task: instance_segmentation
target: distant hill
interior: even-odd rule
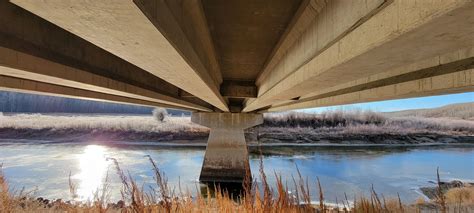
[[[106,113],[121,114],[151,114],[153,108],[151,107],[104,102],[60,97],[40,95],[22,93],[14,92],[0,91],[0,112],[9,113],[87,113],[101,113],[108,114]],[[175,116],[180,116],[183,114],[190,115],[190,112],[178,110],[167,109],[168,113]]]
[[[464,103],[447,105],[442,107],[430,109],[424,109],[408,110],[393,112],[388,112],[384,114],[390,117],[406,117],[410,116],[419,117],[426,117],[441,118],[439,117],[453,118],[469,120],[474,120],[474,102],[470,102],[468,103]]]

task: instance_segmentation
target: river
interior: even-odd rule
[[[474,182],[474,146],[470,145],[457,146],[393,147],[283,147],[263,147],[263,163],[269,183],[274,186],[275,182],[274,172],[281,175],[289,184],[289,190],[293,189],[292,175],[297,176],[296,165],[304,178],[308,177],[312,198],[317,201],[316,177],[320,179],[326,200],[333,202],[343,199],[345,191],[350,200],[361,194],[368,195],[372,184],[377,193],[382,194],[386,197],[396,197],[398,192],[404,202],[413,202],[422,195],[418,188],[422,186],[432,186],[436,176],[436,168],[440,167],[440,175],[443,180],[459,179]],[[120,183],[110,158],[116,159],[123,170],[129,172],[139,184],[144,184],[145,189],[154,182],[151,166],[146,156],[151,156],[165,174],[170,185],[177,190],[195,192],[203,186],[198,183],[199,174],[205,151],[203,147],[170,147],[143,145],[112,145],[79,143],[63,144],[43,144],[30,141],[24,143],[0,143],[0,163],[3,163],[3,171],[8,180],[12,190],[20,191],[24,187],[24,191],[34,193],[33,195],[52,199],[61,198],[66,200],[71,199],[69,191],[69,174],[76,185],[79,198],[83,200],[92,199],[94,191],[102,186],[107,175],[110,192],[110,201],[120,200]],[[258,176],[260,155],[253,151],[250,157],[251,168],[254,176]]]

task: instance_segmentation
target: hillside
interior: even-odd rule
[[[442,107],[430,109],[424,109],[408,110],[393,112],[383,113],[389,117],[416,117],[439,118],[454,118],[468,120],[474,120],[474,102],[470,102],[468,103],[464,103],[448,105]]]

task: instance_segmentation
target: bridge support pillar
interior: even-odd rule
[[[244,129],[246,129],[263,123],[263,114],[239,113],[211,113],[197,112],[192,114],[192,122],[211,128],[203,164],[200,175],[200,182],[230,183],[239,183],[243,182],[247,169],[249,169],[249,163],[247,146],[244,135]]]

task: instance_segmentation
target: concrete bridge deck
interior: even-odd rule
[[[426,1],[404,0],[274,0],[105,0],[99,1],[77,0],[0,0],[0,89],[133,104],[183,109],[195,112],[194,117],[210,116],[221,124],[210,126],[216,130],[210,140],[208,153],[221,141],[229,140],[226,150],[240,150],[241,155],[246,156],[245,142],[238,136],[243,128],[258,124],[261,119],[261,113],[305,108],[474,91],[474,0],[442,0]],[[236,161],[209,160],[218,164],[218,168],[236,168]],[[228,132],[235,141],[219,136]],[[234,124],[244,121],[237,129]]]

